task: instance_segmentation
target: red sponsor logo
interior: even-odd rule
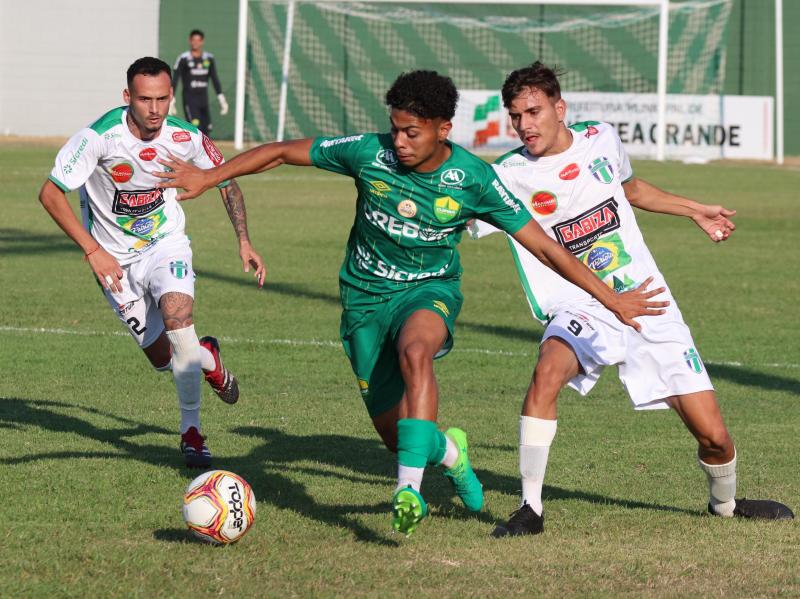
[[[587,127],[585,135],[586,138],[590,138],[590,137],[599,133],[599,130],[594,126],[591,125]]]
[[[187,131],[177,131],[172,133],[172,137],[173,141],[178,143],[183,142],[187,142],[191,141],[191,134]]]
[[[120,163],[112,166],[110,169],[110,174],[113,180],[118,183],[123,183],[129,181],[133,175],[133,167],[128,163]]]
[[[208,156],[211,160],[216,167],[224,161],[223,157],[221,153],[212,141],[204,133],[202,136],[202,143],[205,150]]]
[[[592,245],[599,237],[620,227],[617,203],[612,197],[601,204],[567,221],[560,223],[553,227],[556,237],[560,244],[573,253],[577,255]]]
[[[576,179],[580,172],[579,166],[575,163],[571,163],[564,168],[559,174],[559,178],[563,180],[571,180]]]
[[[144,161],[152,161],[156,157],[157,153],[155,149],[156,148],[148,147],[141,150],[139,154],[139,158]]]
[[[158,208],[164,204],[163,189],[152,189],[148,190],[116,190],[112,206],[112,212],[115,214],[137,217],[148,213]]]
[[[557,205],[557,199],[555,195],[548,191],[538,191],[532,196],[531,203],[533,209],[537,214],[544,215],[549,215],[556,211]]]

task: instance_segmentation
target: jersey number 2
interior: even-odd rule
[[[139,320],[134,317],[130,317],[126,322],[130,327],[133,332],[138,335],[142,335],[146,330],[146,326],[142,326]]]

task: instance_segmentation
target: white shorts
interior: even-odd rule
[[[195,275],[192,268],[192,253],[188,237],[181,235],[174,239],[165,239],[138,261],[121,267],[123,272],[121,293],[115,293],[105,290],[106,299],[129,331],[140,347],[145,348],[153,344],[163,332],[165,327],[159,307],[159,302],[162,295],[168,292],[178,292],[194,297],[194,283]]]
[[[617,365],[619,377],[636,409],[661,409],[669,407],[664,400],[669,397],[714,389],[687,327],[673,300],[665,315],[637,318],[642,327],[641,333],[623,324],[607,309],[598,302],[592,301],[558,309],[546,328],[542,342],[551,337],[558,337],[567,343],[575,352],[584,373],[570,380],[569,385],[584,396],[590,391],[606,366]]]

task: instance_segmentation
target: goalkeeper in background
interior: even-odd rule
[[[169,115],[177,115],[176,101],[178,82],[183,84],[183,103],[186,120],[200,129],[204,134],[209,135],[214,126],[211,122],[207,90],[209,77],[213,84],[220,107],[220,115],[225,116],[228,111],[228,105],[217,73],[214,55],[204,50],[204,33],[196,29],[190,33],[189,40],[190,50],[183,53],[178,57],[173,67],[172,84],[175,95],[171,101]]]
[[[398,453],[398,482],[393,495],[393,528],[409,535],[429,511],[419,490],[426,465],[441,465],[468,510],[479,511],[483,504],[483,490],[469,462],[466,433],[453,427],[442,433],[437,426],[439,391],[432,362],[453,347],[454,325],[463,300],[460,288],[461,267],[457,246],[468,220],[479,216],[504,230],[551,268],[594,296],[626,324],[639,327],[634,317],[661,313],[665,303],[647,301],[662,290],[644,291],[648,280],[638,289],[619,295],[600,282],[593,273],[543,232],[518,200],[503,186],[487,163],[448,140],[458,97],[453,81],[432,71],[416,71],[399,76],[386,94],[391,132],[296,140],[266,144],[253,149],[216,168],[202,170],[179,159],[161,162],[172,170],[158,174],[165,179],[162,187],[187,189],[179,198],[188,199],[230,177],[264,171],[285,164],[313,166],[354,178],[357,190],[356,213],[339,278],[342,307],[341,339],[372,422],[387,448]]]

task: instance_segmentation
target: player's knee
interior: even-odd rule
[[[560,390],[564,383],[564,377],[563,368],[554,360],[549,360],[545,359],[538,362],[535,368],[533,380],[536,387],[550,391],[554,390]]]
[[[734,447],[733,442],[727,430],[724,426],[717,426],[697,437],[701,453],[706,456],[725,457],[732,457],[734,453]]]
[[[421,342],[411,342],[402,347],[399,353],[399,358],[401,370],[408,374],[423,371],[427,365],[432,364],[433,356],[425,343]]]

